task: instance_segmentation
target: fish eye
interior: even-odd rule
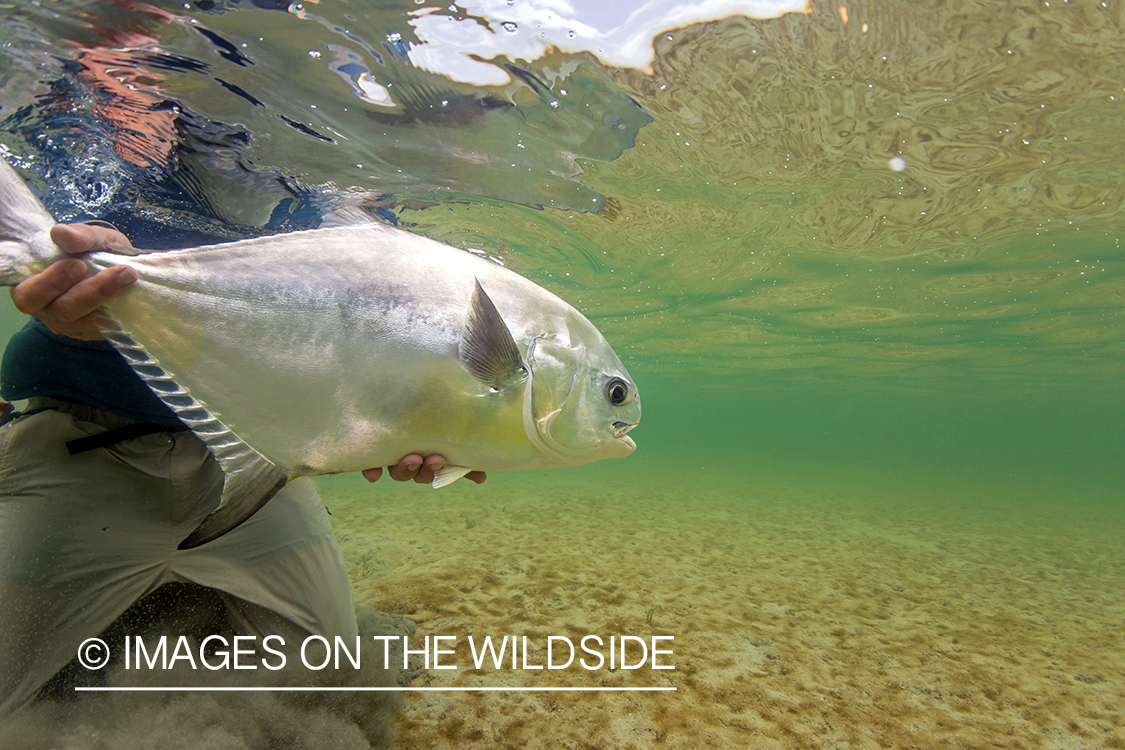
[[[618,377],[613,377],[606,382],[605,389],[605,394],[608,401],[615,406],[622,406],[628,399],[630,394],[627,382]]]

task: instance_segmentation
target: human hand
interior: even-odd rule
[[[439,455],[432,455],[424,458],[418,454],[411,454],[402,458],[396,466],[388,467],[389,476],[396,481],[412,481],[425,484],[432,483],[435,473],[446,464],[446,459]],[[363,475],[371,482],[377,481],[382,476],[383,468],[375,468],[362,471]],[[464,477],[477,484],[482,484],[486,479],[486,473],[482,471],[471,471]]]
[[[56,262],[43,271],[27,279],[11,289],[11,295],[16,308],[43,321],[51,331],[68,337],[85,340],[99,340],[103,337],[97,325],[97,311],[107,302],[137,280],[136,274],[131,268],[117,267],[105,270],[87,278],[88,266],[80,259],[68,259]],[[133,247],[122,233],[109,227],[92,224],[58,224],[50,230],[51,239],[63,252],[74,255],[95,251],[103,251],[130,254]]]

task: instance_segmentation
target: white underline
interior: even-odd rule
[[[677,691],[678,687],[475,687],[285,687],[150,687],[76,687],[75,692],[381,692],[404,691],[431,691],[464,692],[482,691],[499,692],[600,691],[604,692],[647,691]]]

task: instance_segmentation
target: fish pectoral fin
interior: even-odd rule
[[[221,537],[247,520],[265,505],[289,480],[288,474],[262,458],[258,465],[248,469],[253,475],[235,477],[228,474],[225,481],[222,499],[219,507],[205,518],[199,526],[178,545],[178,549],[183,550],[195,548]]]
[[[476,279],[473,295],[458,353],[460,363],[472,375],[496,391],[526,379],[530,372],[522,359],[509,329],[477,279]]]
[[[436,472],[432,485],[435,490],[447,485],[468,474],[472,469],[462,466],[450,465],[446,465]]]

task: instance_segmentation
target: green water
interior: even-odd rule
[[[251,171],[275,164],[309,183],[395,192],[389,210],[418,231],[497,258],[584,310],[611,341],[642,389],[644,408],[636,455],[619,466],[588,470],[646,474],[646,466],[674,462],[693,475],[748,469],[966,477],[1088,489],[1114,497],[1125,484],[1125,252],[1125,140],[1120,127],[1125,106],[1125,23],[1116,4],[1026,3],[1002,5],[890,3],[851,5],[846,26],[834,6],[763,21],[735,17],[658,36],[652,72],[601,66],[593,55],[554,52],[528,65],[552,87],[537,94],[517,85],[477,89],[402,65],[370,68],[388,80],[491,93],[518,106],[452,123],[375,120],[314,54],[339,54],[342,23],[354,39],[378,39],[398,17],[389,12],[355,16],[347,4],[317,9],[317,21],[261,11],[145,17],[145,29],[167,49],[206,61],[217,76],[266,103],[256,107],[189,71],[155,67],[125,46],[110,54],[136,88],[166,91],[202,114],[248,127],[250,148],[229,155]],[[178,155],[225,220],[260,225],[279,198],[260,181],[235,180],[222,160]],[[87,49],[128,22],[128,12],[114,11],[97,23],[64,25],[57,34]],[[122,141],[150,166],[165,158],[160,131],[138,128]],[[40,93],[17,64],[6,79],[7,113]],[[200,22],[237,46],[255,65],[232,64],[190,27]],[[35,142],[11,120],[4,142],[18,156]],[[337,138],[333,144],[276,123],[281,116]],[[0,340],[22,323],[11,308],[0,311]],[[29,13],[30,24],[68,24]],[[124,198],[147,212],[143,196]]]
[[[1125,348],[1125,256],[1122,252],[1125,142],[1120,130],[1125,91],[1120,9],[1010,4],[996,20],[992,6],[882,4],[853,7],[846,30],[832,10],[760,23],[737,19],[687,29],[658,42],[654,76],[612,70],[614,80],[655,115],[634,146],[613,162],[583,162],[583,181],[612,199],[600,213],[515,212],[484,204],[456,207],[426,231],[456,241],[502,236],[507,263],[579,305],[614,343],[643,388],[645,412],[632,469],[650,461],[679,461],[688,472],[728,472],[734,466],[801,471],[811,469],[944,476],[1087,488],[1119,499],[1125,465],[1123,371]],[[906,170],[889,169],[891,156],[904,157]]]

